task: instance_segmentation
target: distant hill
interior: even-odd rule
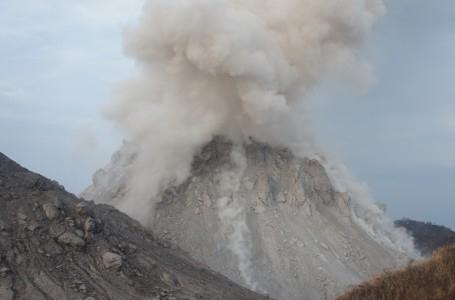
[[[405,228],[408,232],[414,239],[416,248],[425,256],[430,256],[435,250],[444,246],[451,245],[455,245],[455,232],[448,228],[443,226],[437,225],[427,222],[423,222],[407,219],[403,219],[394,222],[396,226]]]
[[[433,253],[432,259],[411,265],[404,269],[394,272],[387,272],[380,276],[353,289],[336,300],[369,300],[388,299],[411,300],[446,300],[455,299],[455,246],[441,248]]]

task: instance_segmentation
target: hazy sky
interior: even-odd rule
[[[376,82],[367,93],[358,94],[326,83],[315,91],[313,97],[315,119],[321,142],[345,163],[358,179],[367,182],[376,200],[387,203],[389,214],[394,218],[405,216],[442,223],[455,229],[455,0],[400,0],[387,2],[388,12],[376,29],[366,52],[375,69]],[[59,181],[75,194],[89,184],[93,171],[105,164],[120,142],[120,137],[107,121],[103,120],[100,110],[109,97],[113,83],[129,77],[135,65],[121,54],[121,29],[133,22],[140,13],[142,0],[85,0],[73,1],[51,0],[0,0],[0,150],[27,167]]]

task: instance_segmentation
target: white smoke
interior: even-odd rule
[[[404,229],[395,227],[392,221],[387,218],[384,214],[385,212],[378,207],[374,202],[367,185],[358,181],[352,177],[344,165],[332,158],[330,161],[320,157],[318,159],[324,167],[335,189],[340,192],[348,193],[353,201],[351,202],[352,220],[357,224],[373,239],[391,249],[397,250],[407,256],[412,257],[419,257],[420,255],[414,246],[413,239],[408,235]]]
[[[125,33],[125,52],[137,62],[138,73],[134,78],[118,87],[107,110],[108,114],[126,133],[128,138],[138,150],[128,187],[126,200],[119,207],[142,221],[150,215],[145,207],[153,207],[151,200],[162,188],[172,183],[179,184],[188,177],[194,154],[215,135],[226,135],[240,140],[250,135],[268,139],[280,128],[287,128],[290,115],[295,114],[295,107],[305,100],[308,91],[328,74],[350,79],[355,82],[371,80],[370,68],[359,56],[362,44],[378,18],[385,12],[382,0],[153,0],[146,3],[139,24]]]
[[[237,146],[231,151],[231,161],[233,165],[230,170],[223,170],[219,176],[219,191],[222,196],[217,201],[218,216],[220,220],[221,237],[225,237],[229,249],[237,260],[238,268],[241,277],[245,285],[252,290],[258,290],[258,285],[254,277],[253,266],[252,260],[253,256],[251,248],[251,236],[249,228],[247,224],[246,209],[245,204],[237,195],[240,188],[242,179],[247,166],[247,161],[243,147]]]

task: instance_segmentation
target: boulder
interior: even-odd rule
[[[85,241],[75,233],[70,231],[67,231],[58,237],[58,242],[67,245],[74,247],[81,247],[85,246]]]
[[[47,219],[50,220],[52,220],[57,219],[60,213],[60,212],[56,206],[54,204],[50,203],[45,203],[43,206],[43,210]]]
[[[103,265],[104,265],[106,269],[112,269],[119,270],[121,267],[123,262],[121,256],[115,253],[111,252],[105,252],[102,256]]]

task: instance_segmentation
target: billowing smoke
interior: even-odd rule
[[[137,62],[137,76],[116,89],[114,98],[108,108],[108,114],[126,133],[129,140],[138,151],[129,182],[127,196],[120,208],[142,220],[149,214],[146,207],[151,205],[150,200],[162,187],[180,183],[189,175],[193,155],[216,135],[227,135],[232,139],[240,141],[249,136],[260,136],[261,140],[271,138],[276,129],[285,126],[295,112],[295,107],[305,101],[308,92],[325,76],[340,75],[355,82],[371,79],[369,67],[359,56],[362,44],[378,18],[384,11],[382,0],[154,0],[148,2],[137,25],[125,33],[125,52]]]

